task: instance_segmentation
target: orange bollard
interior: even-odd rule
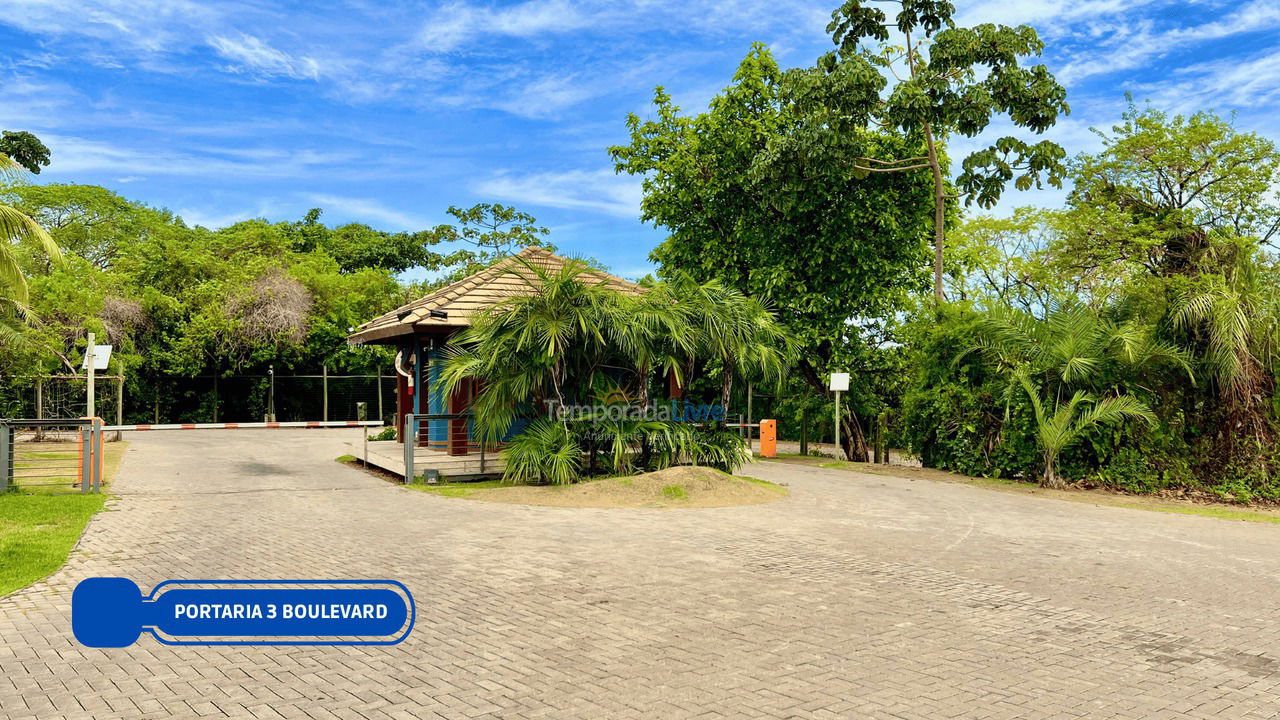
[[[772,458],[776,457],[777,423],[775,419],[762,419],[759,426],[760,436],[760,456],[765,457]]]

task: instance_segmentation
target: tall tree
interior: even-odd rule
[[[61,258],[61,251],[48,232],[27,214],[8,204],[0,203],[0,297],[17,307],[24,308],[28,297],[27,283],[21,268],[16,250],[16,243],[31,242],[52,259]],[[0,182],[18,182],[22,181],[23,167],[6,155],[0,153]]]
[[[1078,232],[1068,236],[1057,253],[1085,269],[1115,265],[1131,273],[1167,276],[1196,272],[1206,253],[1211,252],[1212,237],[1246,237],[1260,243],[1270,243],[1280,230],[1280,209],[1275,200],[1274,188],[1280,185],[1280,151],[1270,139],[1236,129],[1231,122],[1210,112],[1172,116],[1153,107],[1132,104],[1109,133],[1099,132],[1104,147],[1099,153],[1083,155],[1075,162],[1075,188],[1070,197],[1070,206],[1079,217]]]
[[[864,174],[854,168],[856,159],[869,152],[888,154],[905,152],[919,144],[899,136],[862,130],[855,136],[837,136],[813,119],[818,110],[782,72],[766,47],[758,44],[745,56],[732,81],[703,114],[684,115],[661,88],[656,89],[654,118],[629,117],[630,143],[609,149],[617,171],[644,176],[643,219],[667,229],[671,235],[651,254],[665,278],[687,273],[700,282],[714,279],[768,303],[796,341],[799,372],[816,394],[828,395],[826,374],[835,370],[868,371],[877,365],[886,321],[899,311],[910,294],[927,288],[926,266],[931,184],[926,174]],[[866,447],[856,413],[846,417],[841,435],[853,457],[865,457]]]
[[[826,121],[845,133],[858,133],[870,123],[921,139],[924,153],[882,153],[870,148],[852,163],[863,174],[896,173],[928,169],[932,177],[934,248],[934,291],[937,302],[944,300],[943,271],[947,200],[957,198],[986,207],[994,205],[1011,179],[1020,190],[1046,181],[1055,188],[1061,185],[1063,148],[1048,140],[1033,143],[1008,135],[963,159],[952,190],[940,145],[953,133],[973,138],[986,130],[996,116],[1005,115],[1013,125],[1040,134],[1055,123],[1059,115],[1069,113],[1064,89],[1042,64],[1023,68],[1020,59],[1039,55],[1044,45],[1032,27],[983,24],[968,29],[953,24],[954,5],[944,0],[896,0],[900,10],[891,24],[883,10],[870,4],[875,0],[847,0],[834,14],[828,27],[838,50],[824,56],[813,70],[802,71],[806,94],[817,99],[815,121]],[[887,45],[894,28],[905,37],[905,46]],[[885,70],[898,80],[885,96],[887,80]]]
[[[469,208],[449,207],[446,212],[457,220],[457,225],[441,224],[431,231],[434,242],[457,243],[472,246],[475,250],[463,249],[450,258],[455,263],[462,263],[449,278],[456,279],[472,273],[480,268],[529,246],[542,246],[553,252],[556,248],[545,239],[550,230],[537,224],[536,217],[512,207],[494,203],[479,203]]]
[[[50,151],[35,135],[24,131],[3,131],[0,135],[0,154],[7,156],[14,162],[33,174],[39,174],[42,168],[50,163]]]

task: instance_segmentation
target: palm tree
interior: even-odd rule
[[[683,301],[672,283],[659,282],[649,286],[644,294],[619,297],[617,302],[606,306],[608,331],[613,342],[633,362],[637,384],[636,404],[643,407],[649,403],[649,383],[652,372],[657,371],[663,376],[673,374],[678,382],[682,382],[691,358],[695,357],[698,351],[698,338],[696,333],[690,332],[691,316],[689,305]]]
[[[735,375],[747,374],[767,380],[781,380],[794,358],[794,343],[783,327],[761,301],[715,279],[700,284],[682,276],[671,281],[671,291],[677,301],[685,306],[688,320],[697,334],[695,355],[719,365],[721,376],[721,405],[728,409]]]
[[[1026,312],[1005,307],[993,309],[982,317],[979,326],[979,342],[974,349],[983,352],[1000,368],[1009,371],[1025,365],[1036,375],[1055,388],[1059,397],[1066,389],[1082,386],[1095,389],[1104,376],[1103,370],[1110,363],[1131,367],[1139,367],[1160,362],[1168,362],[1191,375],[1189,359],[1185,351],[1157,339],[1150,328],[1135,321],[1117,323],[1099,316],[1083,305],[1071,303],[1057,306],[1042,320]]]
[[[1099,316],[1082,305],[1068,304],[1055,307],[1043,321],[1017,309],[1001,308],[988,312],[979,323],[980,340],[974,349],[982,352],[1010,379],[1006,389],[1006,414],[1017,390],[1024,391],[1032,403],[1036,425],[1036,439],[1045,465],[1040,483],[1046,487],[1064,487],[1066,482],[1057,474],[1058,455],[1092,427],[1114,424],[1129,418],[1140,418],[1154,424],[1155,416],[1138,398],[1120,391],[1122,371],[1162,362],[1173,364],[1194,380],[1186,352],[1156,339],[1150,328],[1133,321],[1118,323]]]
[[[472,402],[478,428],[487,440],[499,440],[512,425],[520,408],[531,404],[539,410],[548,399],[565,405],[567,382],[572,380],[590,387],[608,343],[608,320],[614,316],[618,293],[601,281],[583,277],[589,268],[579,260],[571,260],[557,269],[546,269],[516,257],[518,265],[506,271],[523,277],[533,287],[530,293],[510,297],[477,316],[468,328],[454,336],[446,350],[441,390],[446,396],[468,378],[483,379],[484,387]]]
[[[22,273],[15,247],[16,243],[25,241],[33,242],[52,260],[61,259],[61,252],[52,238],[34,219],[10,205],[0,203],[0,307],[6,306],[17,311],[20,317],[29,318],[31,312],[27,308],[28,290],[26,281]],[[0,154],[0,182],[21,182],[26,173],[21,166],[4,154]]]
[[[1098,401],[1092,394],[1078,389],[1067,402],[1042,401],[1040,394],[1031,381],[1029,366],[1024,365],[1015,370],[1015,378],[1028,397],[1033,407],[1037,431],[1036,437],[1041,450],[1044,466],[1041,482],[1042,487],[1059,489],[1066,486],[1066,482],[1058,475],[1056,463],[1060,453],[1082,437],[1085,431],[1096,426],[1112,425],[1127,419],[1142,419],[1152,425],[1156,422],[1155,416],[1141,401],[1130,395],[1115,395]]]
[[[1224,272],[1220,274],[1204,274],[1183,288],[1174,302],[1172,317],[1174,327],[1200,341],[1207,373],[1217,387],[1220,399],[1235,434],[1255,436],[1263,445],[1270,445],[1273,434],[1271,400],[1274,382],[1270,368],[1275,360],[1277,319],[1272,305],[1274,288],[1267,288],[1257,254],[1236,243],[1227,243],[1213,251],[1222,256]]]

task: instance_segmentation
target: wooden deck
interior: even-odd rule
[[[453,480],[462,479],[474,479],[489,476],[497,476],[502,473],[505,463],[496,450],[487,451],[483,457],[477,452],[468,455],[452,456],[445,452],[419,446],[415,451],[415,472],[420,475],[429,470],[436,470],[442,478]],[[394,441],[369,441],[368,446],[368,461],[370,465],[404,477],[403,445]],[[348,442],[353,456],[363,459],[363,443],[359,441]]]

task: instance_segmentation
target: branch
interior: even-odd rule
[[[881,168],[875,168],[854,164],[853,168],[870,172],[876,172],[887,173],[926,168],[930,167],[928,163],[899,167]]]
[[[892,161],[885,161],[874,158],[866,157],[861,157],[857,160],[874,163],[884,166],[895,166],[904,163],[916,163],[929,160],[927,156],[920,156],[916,157],[906,158]]]

